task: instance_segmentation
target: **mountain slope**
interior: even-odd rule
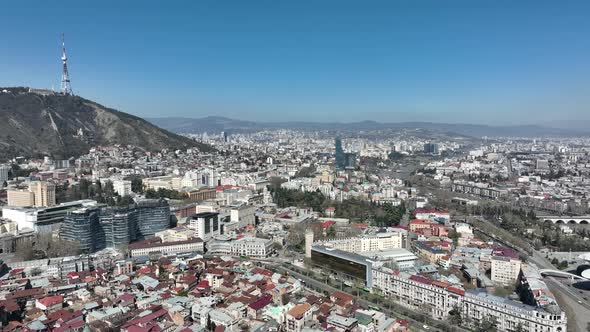
[[[108,108],[89,100],[76,96],[30,94],[25,88],[0,88],[9,92],[0,92],[0,161],[17,156],[38,156],[49,155],[59,158],[67,158],[87,153],[90,148],[97,145],[129,144],[148,151],[157,151],[165,148],[176,149],[185,149],[189,147],[196,147],[203,151],[210,151],[212,147],[194,141],[188,138],[171,133],[135,116]]]
[[[474,124],[454,124],[446,123],[412,122],[387,123],[372,121],[366,121],[346,123],[336,122],[307,122],[303,121],[283,122],[256,122],[237,120],[221,117],[207,117],[198,119],[192,118],[151,118],[147,120],[170,131],[180,133],[191,133],[225,131],[251,131],[263,129],[280,129],[319,130],[339,130],[346,131],[418,128],[433,131],[450,133],[473,137],[481,137],[485,136],[494,137],[529,137],[552,136],[578,136],[587,135],[588,131],[553,128],[529,125],[501,126],[494,126]]]

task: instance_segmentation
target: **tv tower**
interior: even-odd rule
[[[67,67],[67,59],[65,45],[64,35],[62,32],[62,60],[63,66],[61,84],[61,92],[65,95],[73,95],[73,92],[71,87],[70,80]]]

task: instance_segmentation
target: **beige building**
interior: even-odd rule
[[[305,322],[311,318],[312,314],[312,309],[311,305],[307,303],[302,303],[304,304],[299,304],[287,312],[287,322],[286,331],[291,332],[299,332],[303,329]]]
[[[39,207],[50,207],[56,205],[56,199],[55,194],[56,188],[55,184],[49,182],[41,181],[32,182],[29,186],[29,190],[34,194],[34,206]]]
[[[521,267],[521,260],[509,257],[494,256],[491,260],[491,280],[495,282],[506,284],[510,284],[515,283],[519,275]]]
[[[28,190],[10,190],[7,192],[8,204],[10,206],[15,206],[24,207],[33,206],[35,203],[35,198],[34,193]]]
[[[255,207],[251,205],[244,205],[246,204],[238,206],[232,207],[230,213],[230,221],[238,223],[238,228],[244,227],[250,225],[255,225]]]

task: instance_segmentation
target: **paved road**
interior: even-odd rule
[[[312,289],[320,289],[329,293],[333,293],[337,291],[346,293],[354,297],[356,302],[362,306],[367,308],[371,306],[378,306],[381,310],[383,312],[391,316],[400,318],[409,321],[411,324],[411,330],[414,331],[432,332],[437,330],[433,328],[425,329],[423,327],[425,323],[417,321],[411,318],[398,313],[380,304],[371,302],[357,295],[348,293],[337,288],[331,286],[321,281],[316,280],[298,272],[278,264],[273,264],[273,268],[288,273],[293,276],[304,281],[307,288],[308,287],[312,286]],[[455,331],[468,331],[461,328],[454,326]],[[263,262],[269,265],[270,262]]]
[[[579,298],[578,294],[575,294],[576,290],[565,285],[561,282],[552,277],[549,277],[544,280],[548,286],[555,295],[559,301],[560,306],[568,312],[568,330],[577,331],[587,331],[587,327],[590,322],[590,307],[586,301],[576,299]],[[582,301],[581,305],[578,301]]]

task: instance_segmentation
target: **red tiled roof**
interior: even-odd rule
[[[273,272],[270,271],[262,268],[257,268],[259,267],[252,269],[252,274],[259,274],[264,275],[270,277],[273,275]]]
[[[330,296],[337,299],[342,300],[346,302],[352,302],[352,301],[354,297],[351,295],[344,293],[345,292],[336,291]]]
[[[211,288],[208,281],[208,280],[203,279],[205,280],[201,280],[196,286],[197,289],[209,289]]]
[[[167,312],[165,309],[161,309],[152,313],[132,320],[124,324],[122,327],[125,328],[138,324],[146,324],[163,316],[167,314]]]
[[[427,284],[431,284],[432,282],[432,281],[424,277],[423,277],[416,275],[412,275],[409,279],[420,283]]]
[[[463,296],[465,295],[465,291],[464,290],[453,287],[449,287],[446,289],[450,292]]]
[[[254,302],[250,304],[249,303],[249,307],[255,310],[259,310],[265,307],[272,302],[272,296],[269,294],[264,294],[263,296]]]
[[[14,312],[15,312],[20,310],[20,306],[18,304],[15,300],[3,300],[1,301],[0,302],[0,307],[5,309],[3,310],[7,312],[11,313]]]
[[[54,332],[63,332],[71,330],[79,330],[85,325],[85,321],[83,320],[75,320],[61,325],[57,327],[52,330]]]
[[[51,307],[51,306],[63,303],[63,296],[57,295],[53,295],[55,296],[48,296],[38,300],[37,301],[46,307]]]

